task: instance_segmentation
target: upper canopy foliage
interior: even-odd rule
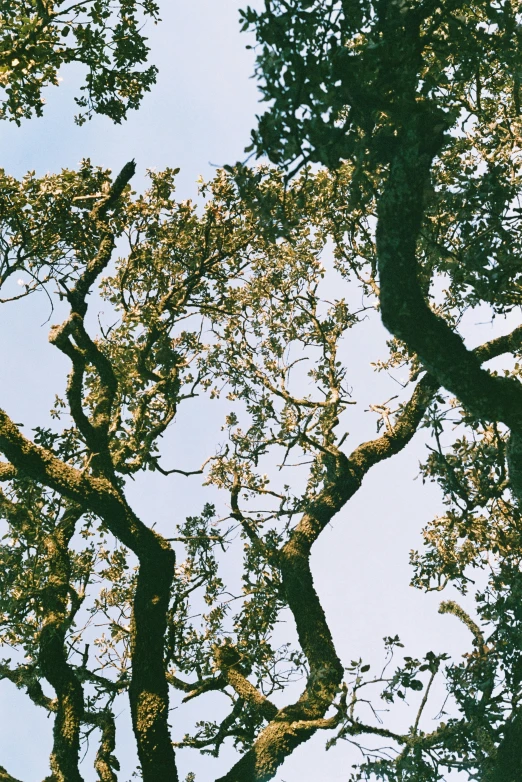
[[[243,27],[254,29],[257,39],[257,73],[264,97],[270,104],[252,135],[257,150],[281,165],[304,158],[334,167],[342,159],[357,158],[362,165],[389,161],[397,141],[397,131],[411,120],[412,114],[424,117],[435,144],[439,133],[465,120],[467,129],[478,124],[483,142],[495,156],[512,126],[518,124],[520,111],[519,72],[521,36],[518,2],[418,2],[354,0],[267,0],[262,11],[249,7],[242,12]]]
[[[41,116],[45,101],[42,92],[48,85],[58,84],[60,68],[65,64],[76,63],[84,65],[87,71],[82,93],[75,101],[82,110],[76,120],[81,124],[94,113],[105,114],[117,123],[125,118],[129,109],[138,107],[144,94],[155,82],[157,70],[153,65],[143,69],[149,51],[142,31],[143,19],[147,17],[158,20],[159,6],[152,0],[118,0],[117,4],[106,0],[86,0],[82,2],[68,2],[64,0],[2,0],[0,4],[0,119],[10,119],[19,124],[24,117]]]
[[[520,94],[521,27],[518,2],[441,3],[423,2],[277,2],[266,2],[264,11],[247,8],[243,13],[243,27],[256,30],[257,73],[263,95],[270,105],[252,134],[255,151],[286,167],[311,161],[335,168],[342,159],[353,161],[355,179],[351,204],[361,200],[363,209],[382,188],[387,172],[411,123],[418,122],[425,152],[436,153],[428,182],[423,182],[423,218],[418,247],[426,280],[435,272],[449,276],[453,295],[475,305],[485,301],[501,313],[520,303],[520,267],[517,250],[520,215],[520,140],[522,129]]]

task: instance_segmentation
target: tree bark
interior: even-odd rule
[[[168,722],[169,700],[164,665],[164,643],[171,586],[174,574],[174,553],[170,548],[158,549],[141,558],[136,591],[134,599],[131,633],[132,675],[129,691],[132,720],[144,782],[177,782],[178,778]]]
[[[443,145],[443,137],[439,133],[439,141],[430,145],[427,138],[431,130],[432,139],[437,136],[434,116],[431,128],[414,115],[406,128],[402,130],[390,168],[390,172],[378,205],[378,218],[376,235],[382,321],[386,328],[418,355],[423,364],[442,386],[451,392],[479,419],[503,422],[511,431],[508,459],[511,486],[518,501],[522,504],[522,384],[513,378],[495,377],[480,367],[480,361],[473,351],[467,349],[461,337],[427,305],[418,280],[416,248],[423,216],[423,196],[434,156]]]

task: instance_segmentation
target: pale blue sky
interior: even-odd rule
[[[32,168],[39,174],[75,166],[82,157],[90,157],[94,163],[118,171],[125,162],[135,157],[139,172],[133,185],[142,187],[146,168],[182,167],[178,180],[179,199],[195,197],[197,176],[211,177],[215,166],[240,160],[255,121],[257,94],[253,79],[253,52],[245,50],[247,39],[239,34],[237,3],[230,0],[173,1],[160,3],[163,22],[156,28],[149,24],[152,59],[160,69],[158,84],[124,125],[116,126],[98,116],[80,129],[72,123],[77,73],[65,69],[61,86],[48,92],[45,118],[24,123],[21,129],[5,124],[0,126],[1,166],[17,177]],[[317,586],[344,664],[359,656],[380,660],[383,636],[398,633],[408,645],[409,655],[450,647],[462,653],[469,647],[466,631],[451,617],[440,617],[437,612],[440,595],[424,596],[409,587],[408,551],[420,545],[419,531],[441,508],[438,490],[414,479],[425,453],[422,432],[404,453],[372,470],[360,491],[318,541],[312,559]],[[30,425],[42,420],[62,386],[68,362],[47,343],[48,325],[41,327],[48,313],[43,299],[19,310],[2,308],[0,327],[3,372],[0,381],[0,404],[16,419]],[[44,777],[51,738],[51,722],[6,682],[0,682],[0,764],[25,782],[39,782]],[[357,413],[350,411],[351,447],[375,434],[375,417],[362,411],[372,402],[382,402],[395,392],[384,375],[375,376],[368,363],[381,355],[386,335],[375,317],[362,343],[347,343],[346,354],[358,404]],[[324,736],[317,736],[292,755],[276,777],[277,782],[345,782],[355,755],[347,743],[323,753]],[[131,497],[143,518],[168,525],[174,505],[176,514],[196,513],[208,496],[195,482],[170,483],[151,477],[132,486]],[[197,771],[197,782],[208,782],[228,767],[234,752],[227,752],[222,762],[201,758],[193,751],[179,754],[181,778],[190,770]],[[184,455],[194,468],[200,455],[198,442],[189,447],[187,434],[195,419],[181,420],[166,444],[169,460]],[[121,718],[122,782],[130,779],[134,753],[127,738],[128,714],[124,708]],[[221,421],[211,410],[204,413],[205,426],[212,418],[213,434],[217,438]],[[96,780],[90,763],[82,768],[87,782]],[[196,701],[191,708],[201,719],[203,703]],[[33,380],[35,365],[39,370],[37,385]]]

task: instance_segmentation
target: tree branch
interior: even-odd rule
[[[223,676],[211,677],[192,683],[185,682],[169,672],[167,678],[168,683],[177,689],[187,693],[187,694],[182,700],[184,703],[206,692],[224,689],[228,681]]]
[[[101,236],[98,252],[90,261],[72,289],[66,289],[66,297],[71,307],[71,314],[64,323],[51,329],[49,340],[71,359],[72,367],[67,389],[67,395],[73,420],[84,437],[93,457],[93,465],[108,477],[113,477],[113,465],[109,448],[109,431],[112,410],[118,386],[118,382],[111,364],[85,330],[84,320],[87,310],[86,298],[97,277],[109,263],[115,244],[114,234],[110,227],[108,213],[115,206],[135,171],[135,163],[126,164],[113,183],[107,196],[96,204],[88,216],[93,221]],[[99,397],[90,421],[83,408],[83,379],[88,362],[94,366],[100,379]],[[76,344],[71,342],[71,336]]]
[[[107,709],[94,713],[87,712],[85,715],[85,721],[94,725],[100,729],[102,734],[98,751],[96,755],[94,766],[99,776],[99,782],[117,782],[117,777],[114,770],[119,770],[120,766],[116,756],[114,755],[116,743],[116,731],[114,715]]]
[[[423,216],[423,198],[433,159],[443,145],[443,136],[434,130],[441,117],[428,117],[414,111],[408,125],[401,130],[387,181],[378,205],[378,218],[376,235],[378,264],[380,279],[380,300],[383,323],[390,332],[406,343],[409,349],[418,355],[423,364],[442,386],[449,390],[479,419],[502,422],[512,430],[508,452],[508,463],[511,486],[518,501],[522,503],[522,386],[517,379],[493,376],[480,366],[480,357],[466,348],[462,339],[445,321],[431,310],[426,302],[418,280],[416,247]]]
[[[241,671],[240,662],[240,656],[235,648],[228,644],[224,644],[220,646],[214,646],[213,652],[217,667],[220,669],[222,676],[226,681],[236,692],[243,701],[252,704],[261,715],[268,721],[272,720],[278,713],[277,707],[267,698],[250,682],[246,678]]]
[[[61,461],[49,451],[34,444],[23,436],[4,411],[0,410],[0,449],[19,472],[57,491],[62,495],[94,513],[105,522],[109,530],[138,556],[140,563],[135,594],[131,629],[132,677],[129,690],[133,723],[145,782],[175,782],[177,775],[168,722],[168,689],[164,668],[164,642],[171,585],[174,575],[175,556],[167,541],[144,524],[133,512],[118,488],[104,478],[90,476]]]
[[[6,481],[11,480],[17,476],[17,472],[16,468],[12,465],[8,463],[2,462],[0,465],[0,481]]]

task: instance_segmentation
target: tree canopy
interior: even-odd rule
[[[2,171],[0,178],[1,305],[14,307],[43,294],[63,319],[50,329],[49,340],[69,361],[69,373],[49,417],[28,436],[6,411],[0,410],[0,511],[4,530],[0,554],[0,643],[11,651],[0,663],[0,673],[55,718],[49,782],[81,782],[80,747],[94,733],[99,744],[94,766],[100,782],[117,782],[117,705],[128,698],[141,775],[145,782],[176,782],[176,756],[188,747],[217,756],[225,742],[235,745],[238,760],[216,782],[269,782],[286,759],[317,732],[324,733],[327,748],[347,740],[362,752],[346,779],[436,782],[452,771],[486,782],[519,782],[522,770],[522,538],[521,324],[520,194],[520,9],[515,2],[438,3],[268,0],[262,9],[244,9],[241,24],[257,34],[257,74],[269,108],[259,119],[249,152],[268,156],[272,164],[227,166],[200,187],[202,205],[175,199],[176,168],[150,174],[146,193],[133,192],[134,161],[116,175],[84,159],[78,170],[18,179]],[[467,627],[470,647],[459,660],[441,651],[410,657],[397,634],[385,637],[379,672],[352,649],[338,649],[312,575],[311,547],[356,494],[371,469],[401,452],[421,429],[429,449],[420,474],[440,486],[446,508],[423,531],[423,549],[411,554],[413,585],[422,590],[458,589],[463,600],[443,599],[439,610]],[[5,86],[4,117],[19,121],[42,111],[41,86],[55,81],[60,64],[77,60],[89,68],[83,107],[120,121],[154,81],[154,67],[133,71],[148,55],[134,3],[95,3],[72,6],[9,4],[1,31]],[[200,507],[189,519],[175,517],[169,530],[133,510],[127,488],[149,470],[172,482],[186,479]],[[224,417],[221,434],[202,465],[164,463],[162,443],[176,421],[207,408]],[[367,355],[377,372],[391,375],[388,400],[361,399],[345,346],[360,350],[373,319],[380,317],[390,333],[387,355]],[[500,325],[498,336],[479,346],[463,328],[479,307]],[[349,433],[364,406],[378,427],[375,438],[358,442]],[[434,727],[425,717],[440,681],[447,695]],[[183,703],[195,701],[201,716],[194,728],[185,728]],[[219,715],[207,706],[209,692],[219,693],[224,705]],[[205,502],[201,483],[214,487],[215,502]],[[143,3],[140,12],[157,19],[156,4]],[[401,725],[402,702],[411,703],[407,727]]]
[[[41,116],[45,100],[41,91],[49,85],[58,84],[58,70],[65,64],[78,63],[86,68],[85,83],[76,101],[81,110],[76,120],[80,125],[94,113],[103,114],[120,123],[130,108],[137,108],[144,94],[155,81],[157,70],[154,65],[139,69],[145,63],[149,51],[142,30],[144,18],[158,19],[159,7],[153,0],[123,0],[114,4],[106,0],[88,0],[70,3],[65,0],[3,0],[0,4],[1,35],[0,42],[0,118],[14,120],[18,125],[24,117]]]

